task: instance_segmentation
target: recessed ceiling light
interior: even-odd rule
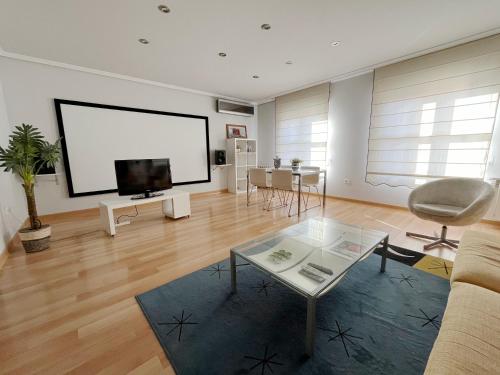
[[[339,41],[333,41],[331,44],[332,47],[335,47],[340,45],[342,43]]]
[[[149,41],[148,40],[144,38],[141,38],[137,40],[142,44],[149,44]]]
[[[285,64],[290,65],[292,65],[294,63],[290,60],[288,60],[288,62],[287,60]]]
[[[170,8],[165,5],[159,5],[158,7],[159,11],[161,11],[163,13],[170,13]]]
[[[256,79],[261,78],[257,75],[253,75],[252,78]]]
[[[261,27],[261,29],[265,30],[269,30],[271,29],[271,25],[269,24],[262,24]]]
[[[227,55],[227,54],[223,52],[219,52],[218,55],[221,57],[226,57]]]

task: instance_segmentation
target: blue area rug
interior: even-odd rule
[[[364,261],[352,268],[340,283],[317,302],[317,325],[314,357],[309,358],[304,355],[306,312],[306,300],[238,258],[238,294],[230,294],[230,281],[229,262],[225,261],[193,273],[136,297],[145,315],[178,375],[199,374],[385,374],[422,374],[438,331],[449,293],[449,281],[389,259],[385,273],[379,273],[380,256],[373,254]]]

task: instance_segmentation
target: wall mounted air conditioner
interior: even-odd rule
[[[217,112],[243,116],[254,116],[254,106],[248,104],[222,99],[217,99]]]

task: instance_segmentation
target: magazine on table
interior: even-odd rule
[[[326,249],[326,250],[336,255],[338,255],[348,259],[353,260],[359,258],[362,253],[366,250],[366,247],[360,244],[348,240],[344,240]]]
[[[312,246],[305,243],[292,237],[289,238],[285,238],[269,249],[249,257],[272,271],[278,273],[283,272],[294,267],[304,261],[315,249],[319,249],[318,247]]]

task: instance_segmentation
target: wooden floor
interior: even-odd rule
[[[0,274],[0,373],[35,374],[174,374],[171,367],[135,300],[134,296],[228,257],[231,246],[267,232],[285,227],[298,221],[297,217],[288,218],[284,209],[267,212],[257,205],[247,208],[243,196],[220,193],[192,198],[192,218],[175,221],[162,219],[159,206],[141,206],[139,215],[131,225],[120,227],[114,239],[107,237],[100,228],[96,211],[51,216],[46,221],[53,225],[53,241],[50,250],[26,256],[20,247],[10,256]],[[432,233],[439,230],[439,225],[419,220],[405,210],[332,199],[328,199],[326,209],[310,209],[301,219],[322,215],[350,223],[390,232],[390,243],[408,248],[421,249],[422,242],[405,237],[404,231]],[[454,252],[443,248],[428,253],[453,260]],[[499,227],[484,223],[476,225],[475,229],[486,231],[498,231]],[[464,228],[450,228],[450,238],[459,238]]]

